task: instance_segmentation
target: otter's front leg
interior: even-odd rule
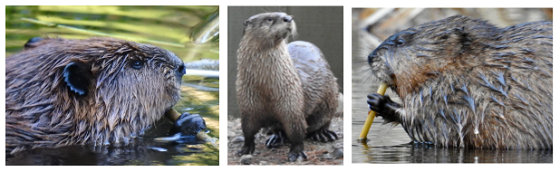
[[[367,103],[369,104],[370,109],[378,113],[378,116],[382,116],[385,121],[385,123],[395,122],[402,123],[399,112],[402,108],[402,105],[399,104],[392,101],[388,96],[384,96],[377,93],[373,94],[371,94],[367,95],[368,99]]]
[[[256,122],[251,122],[251,121],[256,119],[249,119],[249,115],[242,114],[241,125],[242,123],[242,129],[244,136],[245,139],[244,144],[241,149],[238,153],[238,155],[251,154],[254,152],[255,148],[255,144],[254,142],[255,138],[255,134],[260,130],[261,126],[261,125],[260,121]]]

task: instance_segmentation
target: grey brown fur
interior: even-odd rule
[[[135,136],[140,134],[157,120],[179,100],[181,77],[184,73],[184,66],[182,61],[169,51],[150,45],[109,38],[95,38],[84,40],[56,39],[37,39],[33,38],[25,46],[25,50],[6,58],[6,152],[14,153],[26,149],[40,147],[54,147],[78,144],[89,144],[102,145],[112,143],[117,144],[125,144]]]
[[[371,109],[382,111],[379,115],[384,117],[386,121],[400,123],[413,140],[445,147],[461,147],[495,149],[553,149],[553,113],[552,108],[553,76],[552,53],[553,49],[552,22],[537,22],[521,24],[504,28],[498,28],[482,20],[461,16],[454,16],[441,20],[422,24],[397,33],[383,42],[368,58],[373,74],[392,88],[403,101],[402,105],[393,102],[387,97],[374,94],[368,96]]]
[[[252,16],[245,22],[244,34],[238,50],[238,73],[236,85],[237,89],[238,102],[242,117],[242,127],[245,138],[245,143],[239,154],[251,154],[254,150],[254,135],[263,127],[273,127],[279,134],[273,137],[282,137],[284,132],[291,144],[288,160],[293,161],[301,157],[305,159],[306,155],[303,151],[303,142],[306,136],[316,138],[323,141],[330,141],[337,138],[333,132],[328,130],[330,123],[338,105],[338,86],[329,66],[319,49],[311,43],[299,41],[287,44],[287,38],[295,32],[295,24],[291,17],[284,13],[263,13]]]

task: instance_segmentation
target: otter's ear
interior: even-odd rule
[[[249,20],[247,20],[243,22],[243,26],[246,27],[252,22]]]
[[[86,63],[82,62],[77,62],[76,61],[69,63],[64,69],[63,74],[64,80],[67,85],[70,89],[72,91],[77,94],[81,96],[86,95],[88,87],[90,83],[92,77],[91,73],[90,68]]]

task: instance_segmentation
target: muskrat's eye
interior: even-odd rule
[[[266,20],[270,22],[271,21],[273,21],[273,18],[272,17],[268,17]]]
[[[397,46],[399,46],[399,47],[404,45],[405,43],[404,39],[399,39],[397,42]]]
[[[144,63],[144,61],[140,60],[134,60],[133,62],[132,60],[131,67],[132,67],[136,69],[139,69],[143,67]]]

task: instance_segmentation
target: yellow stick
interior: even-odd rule
[[[172,108],[171,109],[165,112],[165,116],[166,116],[172,120],[174,122],[182,115],[177,111]]]
[[[365,141],[370,128],[374,118],[375,118],[377,112],[370,110],[368,114],[368,116],[365,122],[359,138],[360,140]],[[384,95],[387,88],[387,84],[386,83],[382,83],[379,87],[377,93],[383,95]]]

